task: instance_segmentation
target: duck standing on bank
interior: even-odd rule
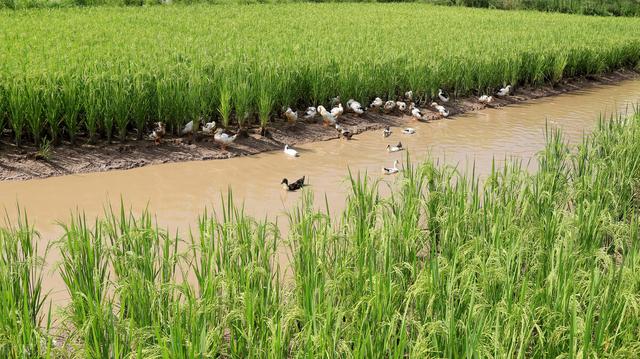
[[[220,144],[223,150],[226,150],[226,147],[235,141],[238,135],[239,134],[233,134],[235,135],[231,136],[223,131],[223,129],[218,129],[214,135],[214,141]]]
[[[323,119],[323,124],[326,128],[326,126],[331,126],[335,125],[337,121],[336,116],[335,116],[324,108],[325,107],[321,105],[319,106],[318,107],[318,111],[322,117]]]
[[[400,112],[404,112],[406,110],[407,106],[405,102],[401,101],[396,101],[396,106]]]
[[[317,113],[317,111],[315,107],[308,107],[305,112],[304,118],[307,120],[311,120],[316,117]]]
[[[420,109],[416,107],[412,104],[410,108],[411,108],[411,115],[415,120],[420,121],[423,119],[423,115]]]
[[[439,105],[435,102],[434,102],[430,105],[437,110],[442,117],[448,117],[449,113],[444,106],[440,105]]]
[[[180,134],[183,135],[192,134],[194,129],[194,125],[193,120],[189,122],[188,122],[181,131]]]
[[[405,94],[404,96],[406,101],[411,102],[413,101],[413,91],[410,90],[410,91],[405,92]]]
[[[479,102],[485,104],[489,104],[493,102],[493,96],[483,95],[478,98],[478,100]]]
[[[341,103],[339,103],[337,107],[332,108],[331,113],[333,115],[337,118],[336,119],[344,113],[344,109]]]
[[[216,126],[216,122],[214,121],[213,121],[206,123],[203,127],[203,133],[207,134],[211,134],[214,130]]]
[[[296,112],[294,112],[289,106],[285,112],[285,116],[287,120],[290,124],[294,124],[297,122],[298,116]]]
[[[362,106],[359,102],[352,99],[350,99],[347,103],[347,107],[353,112],[359,115],[363,114],[364,112],[364,110]]]
[[[508,95],[511,93],[511,89],[512,89],[511,85],[507,85],[507,86],[502,88],[497,92],[497,96],[503,97]]]
[[[396,105],[396,102],[394,101],[388,100],[390,101],[386,101],[384,105],[384,110],[386,113],[390,113],[391,112],[395,109]]]
[[[439,89],[438,92],[438,97],[441,101],[445,103],[449,102],[450,97],[448,93],[447,93],[441,89]]]
[[[383,104],[383,100],[381,98],[377,97],[373,100],[373,101],[370,106],[372,108],[379,109],[381,108]]]
[[[165,136],[166,132],[165,126],[163,122],[157,122],[156,121],[154,130],[152,132],[149,137],[152,141],[153,140],[156,145],[159,145],[164,136]]]

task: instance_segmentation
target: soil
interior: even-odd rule
[[[262,152],[282,149],[285,144],[294,145],[318,141],[337,139],[339,135],[335,129],[322,126],[321,119],[319,115],[314,121],[299,120],[293,125],[282,119],[275,119],[270,125],[268,133],[262,137],[258,128],[250,128],[248,135],[238,139],[226,150],[222,150],[218,144],[213,141],[213,136],[199,134],[194,137],[175,137],[165,138],[158,146],[151,140],[139,140],[131,139],[124,143],[99,143],[94,145],[84,144],[73,146],[65,144],[54,147],[47,153],[39,153],[37,148],[33,146],[17,147],[11,143],[11,137],[5,134],[0,140],[0,180],[23,180],[80,173],[129,169],[144,166],[171,162],[222,159],[256,154]],[[588,88],[596,85],[611,84],[640,77],[639,73],[629,70],[622,70],[603,75],[568,79],[553,86],[515,88],[511,96],[500,98],[494,96],[494,102],[487,105],[478,102],[477,96],[452,100],[443,105],[449,110],[449,117],[489,107],[500,107],[529,100]],[[339,123],[352,131],[353,135],[372,130],[379,130],[387,126],[397,127],[410,125],[412,118],[399,112],[387,114],[376,111],[368,111],[360,117],[347,112],[339,118]],[[420,107],[426,115],[426,121],[440,120],[441,116],[426,104],[421,104]],[[81,138],[78,143],[87,143],[86,139]]]

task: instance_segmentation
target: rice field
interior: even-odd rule
[[[412,89],[420,101],[430,100],[441,87],[456,96],[491,93],[503,85],[552,84],[568,77],[603,73],[621,68],[638,68],[640,61],[640,18],[603,18],[529,12],[440,7],[421,4],[305,4],[187,6],[129,8],[113,7],[47,10],[0,11],[0,28],[11,30],[0,32],[0,132],[17,144],[50,144],[142,139],[150,132],[152,122],[163,121],[174,134],[186,123],[214,120],[226,127],[267,126],[287,105],[295,109],[326,103],[333,97],[353,98],[365,104],[375,97],[392,98]]]
[[[510,161],[481,182],[476,175],[431,162],[405,166],[390,197],[379,196],[379,183],[362,174],[349,174],[350,193],[343,213],[315,209],[312,192],[304,191],[298,207],[289,213],[288,236],[283,239],[274,223],[247,217],[229,192],[219,213],[203,213],[193,234],[182,238],[159,229],[150,214],[133,215],[123,210],[108,208],[104,219],[86,219],[80,212],[63,224],[64,235],[48,249],[62,255],[57,269],[62,275],[70,300],[61,313],[53,313],[41,288],[43,258],[37,255],[38,234],[23,215],[17,224],[3,226],[0,235],[0,357],[64,358],[345,357],[397,358],[412,357],[638,357],[640,353],[640,262],[639,241],[640,115],[624,119],[601,120],[598,129],[575,148],[568,148],[558,130],[547,129],[547,144],[537,157],[539,172],[529,173],[518,161]],[[283,246],[290,254],[287,265],[280,265],[275,256]]]

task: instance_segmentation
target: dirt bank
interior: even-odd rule
[[[52,149],[45,158],[36,157],[37,148],[27,146],[16,148],[5,135],[0,142],[0,180],[22,180],[79,173],[125,169],[170,162],[219,159],[250,155],[266,151],[281,150],[285,143],[292,145],[317,141],[324,141],[338,138],[338,134],[334,129],[323,127],[318,117],[313,123],[300,120],[293,126],[287,124],[284,120],[278,119],[271,124],[269,136],[262,137],[257,129],[250,130],[248,137],[239,139],[226,151],[221,150],[210,136],[201,135],[193,140],[186,138],[167,138],[158,147],[150,140],[130,140],[125,143],[100,143],[96,145],[85,144],[77,146],[61,145]],[[621,81],[638,78],[639,74],[632,71],[623,70],[601,76],[566,80],[554,86],[515,88],[515,95],[496,99],[489,107],[499,107],[547,96],[555,95],[603,84],[614,84]],[[340,123],[356,134],[370,130],[378,130],[386,126],[401,126],[410,125],[412,118],[399,113],[386,115],[370,111],[359,117],[347,113],[340,118]],[[478,110],[488,106],[478,103],[476,96],[451,101],[446,106],[452,116],[466,112]],[[428,121],[440,120],[440,115],[430,109],[425,103],[420,108],[426,110]]]

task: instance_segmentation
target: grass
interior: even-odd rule
[[[0,353],[5,357],[199,358],[204,357],[488,357],[637,357],[640,353],[640,274],[640,221],[640,117],[601,119],[597,130],[576,147],[570,149],[557,129],[546,129],[547,145],[537,158],[538,172],[530,173],[515,159],[483,179],[431,161],[412,166],[409,157],[388,198],[378,195],[381,183],[361,174],[350,175],[350,190],[342,214],[316,209],[312,193],[303,190],[298,207],[289,212],[287,238],[282,238],[275,223],[246,216],[229,191],[218,213],[203,213],[194,232],[185,237],[173,236],[158,228],[147,211],[136,217],[123,209],[107,208],[104,218],[90,223],[80,214],[63,224],[64,236],[55,244],[62,257],[60,269],[70,300],[60,319],[67,334],[63,346],[53,346],[49,326],[41,321],[45,312],[35,234],[23,215],[17,226],[6,226],[0,233],[0,334]],[[287,266],[281,266],[276,257],[284,250],[290,255]]]
[[[63,141],[124,141],[134,136],[139,139],[149,133],[152,122],[164,121],[169,131],[176,133],[188,122],[217,121],[225,127],[246,128],[259,125],[264,130],[284,106],[302,110],[309,105],[325,104],[335,96],[367,103],[375,97],[392,98],[410,90],[422,101],[434,97],[440,87],[457,96],[492,92],[505,84],[530,85],[552,84],[565,78],[603,73],[622,68],[637,68],[640,61],[640,18],[603,18],[527,12],[441,7],[419,4],[303,4],[120,8],[98,8],[9,11],[0,12],[0,27],[15,30],[0,33],[0,130],[7,129],[17,144],[42,142],[45,137],[55,145]],[[30,31],[16,31],[27,26]]]

